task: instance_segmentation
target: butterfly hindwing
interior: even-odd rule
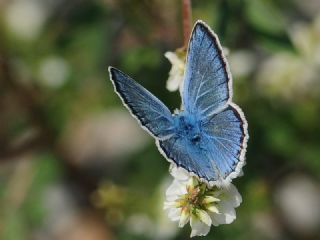
[[[173,132],[173,121],[172,116],[169,110],[161,101],[140,85],[128,76],[116,68],[110,67],[109,70],[111,79],[114,86],[115,90],[120,97],[126,107],[127,107],[134,117],[136,117],[140,124],[145,128],[156,138],[160,139],[164,138],[168,138]]]
[[[210,180],[217,179],[216,171],[214,166],[210,163],[209,155],[205,147],[209,139],[203,139],[201,143],[202,147],[197,146],[193,144],[188,140],[187,136],[173,136],[171,138],[157,142],[158,146],[162,153],[166,158],[171,160],[179,167],[181,167],[192,173],[196,175],[200,178],[204,180],[209,182]]]
[[[213,161],[221,178],[224,179],[237,176],[244,162],[244,156],[246,149],[248,135],[247,130],[247,124],[243,114],[239,107],[232,103],[226,108],[220,112],[213,115],[202,122],[202,127],[203,133],[209,141],[207,146],[209,151],[211,161]]]
[[[196,145],[190,140],[188,134],[181,132],[167,139],[159,141],[158,145],[165,157],[173,161],[177,165],[196,175],[200,178],[211,184],[221,185],[228,182],[238,174],[244,162],[243,163],[247,139],[247,126],[241,110],[234,104],[232,103],[218,113],[214,114],[200,122],[201,127],[199,138],[201,139]]]

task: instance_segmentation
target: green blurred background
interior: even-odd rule
[[[166,103],[172,110],[180,106],[180,94],[167,91],[165,87],[171,65],[163,54],[182,46],[181,1],[163,0],[0,0],[0,239],[7,240],[64,240],[189,239],[190,228],[178,229],[177,223],[170,222],[162,208],[166,189],[172,180],[168,173],[169,165],[159,153],[151,137],[142,131],[123,106],[113,90],[107,71],[108,65],[113,65],[127,73]],[[293,239],[320,240],[320,77],[320,0],[192,0],[193,20],[201,19],[208,23],[219,36],[222,43],[227,49],[234,80],[234,98],[244,111],[248,121],[250,137],[244,176],[233,181],[244,199],[238,210],[235,223],[212,228],[210,234],[202,239],[267,239]]]

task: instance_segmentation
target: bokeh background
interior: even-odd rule
[[[0,240],[108,240],[189,239],[190,228],[178,229],[177,224],[170,221],[162,209],[166,188],[172,179],[168,173],[169,165],[159,153],[152,138],[142,131],[114,93],[107,71],[108,65],[113,65],[128,73],[167,104],[172,110],[180,106],[180,94],[167,91],[165,87],[171,65],[163,54],[182,46],[181,1],[162,0],[0,0]],[[234,98],[244,111],[248,120],[250,137],[244,176],[234,180],[243,198],[243,203],[237,210],[237,220],[232,224],[212,228],[210,234],[202,239],[262,239],[270,240],[291,239],[320,240],[320,36],[320,0],[314,0],[192,0],[193,20],[202,19],[212,27],[228,50],[228,58],[234,78]]]

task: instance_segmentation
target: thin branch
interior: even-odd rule
[[[19,158],[19,157],[27,154],[34,151],[36,149],[38,149],[45,146],[45,138],[44,140],[42,136],[35,136],[35,137],[18,145],[13,147],[7,146],[6,145],[4,149],[3,146],[0,150],[0,163],[11,160],[14,158]]]
[[[182,0],[182,9],[183,27],[184,45],[185,49],[187,47],[189,40],[191,32],[192,26],[192,13],[191,4],[191,0]]]

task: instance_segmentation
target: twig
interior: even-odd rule
[[[0,150],[0,164],[3,162],[12,160],[13,158],[17,159],[21,156],[28,154],[36,149],[40,148],[45,146],[45,139],[40,135],[38,136],[34,136],[33,138],[29,139],[18,145],[13,147],[9,146],[1,147]]]
[[[185,49],[186,48],[188,44],[192,26],[192,13],[191,4],[191,0],[182,0],[182,9],[183,27],[184,45]]]

